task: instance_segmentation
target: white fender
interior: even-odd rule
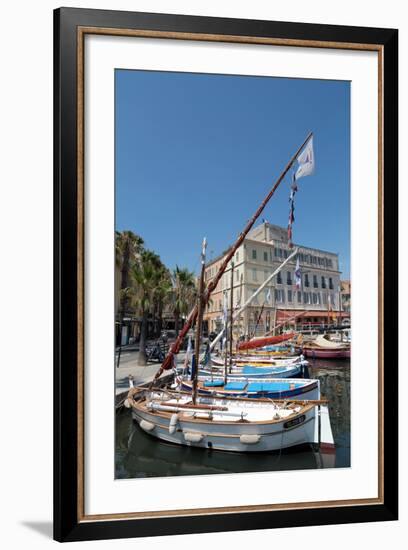
[[[170,419],[169,426],[169,433],[172,434],[176,431],[176,427],[178,422],[178,413],[174,413],[171,417]]]
[[[197,443],[201,441],[203,438],[204,437],[202,433],[196,432],[183,432],[184,437],[186,441]]]
[[[143,419],[142,419],[139,424],[142,429],[147,432],[148,432],[152,431],[155,427],[155,424],[154,424]]]
[[[260,435],[256,434],[242,434],[240,437],[240,443],[247,444],[256,444],[260,441],[261,437]]]

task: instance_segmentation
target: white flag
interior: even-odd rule
[[[301,271],[299,262],[299,258],[297,256],[297,259],[295,271],[294,273],[295,277],[295,284],[297,289],[300,290],[302,285]]]
[[[223,319],[224,329],[226,328],[228,320],[227,301],[227,291],[224,291],[223,298]]]
[[[188,344],[186,352],[186,356],[189,361],[192,351],[192,345],[191,336],[189,336],[188,339]]]
[[[297,180],[302,177],[310,175],[314,173],[315,165],[313,145],[313,135],[307,143],[304,149],[296,159],[299,165],[295,174],[295,179]]]

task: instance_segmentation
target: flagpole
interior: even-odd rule
[[[215,289],[218,283],[239,246],[240,246],[273,195],[297,158],[302,150],[308,142],[314,133],[310,132],[302,144],[291,158],[269,192],[264,199],[254,214],[238,237],[235,243],[225,257],[224,260],[214,278],[209,283],[204,293],[203,308],[207,305],[209,299],[211,294]],[[160,368],[157,372],[150,386],[154,383],[164,370],[171,368],[174,355],[177,354],[184,339],[188,331],[197,318],[198,309],[197,304],[187,318],[183,327],[175,341],[172,345]]]

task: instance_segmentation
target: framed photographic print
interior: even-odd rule
[[[54,524],[56,541],[65,541],[391,520],[397,519],[397,30],[63,8],[54,15],[55,221]]]

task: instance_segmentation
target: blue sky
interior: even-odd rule
[[[315,174],[299,180],[293,234],[296,243],[339,253],[342,278],[349,278],[350,264],[350,82],[183,73],[115,70],[115,128],[116,230],[130,229],[144,238],[146,246],[159,254],[166,265],[172,269],[176,265],[198,271],[202,237],[207,236],[208,258],[215,257],[233,242],[296,150],[311,130],[314,134]],[[281,185],[262,215],[273,224],[287,227],[290,176]]]

